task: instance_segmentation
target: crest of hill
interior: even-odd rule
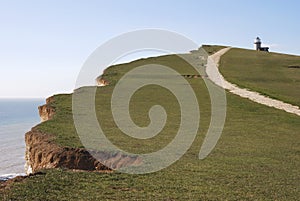
[[[219,69],[224,78],[230,82],[237,85],[241,88],[246,88],[270,97],[276,99],[289,103],[293,105],[300,106],[300,56],[277,53],[257,51],[237,48],[232,48],[225,54],[221,58]]]
[[[201,111],[201,117],[200,128],[193,144],[184,156],[171,166],[162,171],[144,175],[131,175],[114,172],[110,173],[83,172],[65,169],[54,169],[42,170],[42,173],[28,177],[20,182],[14,182],[0,189],[0,200],[150,200],[298,200],[300,180],[299,169],[300,164],[299,155],[300,130],[299,117],[278,110],[254,103],[246,99],[227,93],[227,117],[222,136],[215,149],[207,159],[198,161],[199,148],[202,143],[211,119],[209,95],[202,79],[187,79],[190,85],[194,88]],[[149,107],[155,104],[162,104],[166,110],[170,121],[163,133],[151,141],[140,141],[130,138],[119,131],[111,118],[110,97],[112,93],[114,84],[129,70],[141,65],[154,62],[171,66],[182,74],[196,74],[189,66],[174,55],[164,56],[140,60],[107,68],[103,74],[109,85],[102,87],[97,87],[96,101],[97,115],[103,122],[102,126],[107,129],[108,136],[112,142],[133,152],[140,149],[145,153],[155,151],[169,143],[176,132],[179,121],[176,111],[176,102],[172,101],[174,97],[165,90],[152,86],[138,92],[131,102],[135,106],[131,112],[133,120],[140,125],[147,125],[149,121],[148,115]],[[220,68],[225,77],[242,85],[248,83],[250,89],[257,80],[257,87],[280,95],[280,91],[274,91],[272,79],[283,79],[275,86],[287,90],[294,84],[290,81],[286,84],[290,87],[285,88],[287,79],[292,79],[294,83],[298,84],[298,75],[299,69],[287,67],[290,65],[297,66],[299,57],[237,49],[232,49],[222,58]],[[48,104],[55,112],[50,119],[36,126],[35,130],[52,137],[47,143],[70,149],[84,149],[75,130],[72,114],[72,94],[64,95],[55,95]],[[211,46],[205,45],[206,51],[212,54],[224,46]],[[46,154],[42,152],[35,157],[39,160]],[[287,75],[281,73],[290,70],[294,70]],[[296,77],[286,77],[294,73]]]

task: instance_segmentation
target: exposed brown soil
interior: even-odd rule
[[[140,158],[136,156],[130,156],[124,155],[120,153],[111,153],[98,151],[96,152],[90,152],[95,156],[102,161],[105,165],[93,157],[87,149],[79,148],[61,147],[53,142],[51,135],[40,132],[34,129],[25,135],[26,149],[26,159],[28,168],[27,173],[36,172],[42,169],[57,168],[77,169],[81,170],[96,171],[106,171],[134,165],[138,165],[142,162]]]

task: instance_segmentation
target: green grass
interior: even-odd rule
[[[79,148],[83,147],[78,136],[75,128],[73,123],[72,108],[72,95],[70,94],[64,94],[60,95],[56,95],[54,96],[55,102],[51,103],[53,108],[54,107],[56,111],[55,116],[53,119],[41,123],[36,126],[37,130],[39,130],[45,133],[47,133],[53,135],[52,140],[59,144],[63,146],[73,147],[77,147]]]
[[[110,140],[119,139],[121,133],[114,123],[112,117],[110,105],[111,94],[117,81],[127,72],[139,66],[150,64],[156,64],[168,66],[177,71],[182,75],[191,74],[189,75],[199,74],[196,70],[191,67],[186,61],[175,55],[168,55],[159,57],[146,59],[142,59],[132,62],[109,67],[102,76],[110,81],[110,85],[105,87],[98,87],[96,99],[97,117],[104,121],[101,121],[103,128],[109,136],[112,131],[113,136]],[[72,95],[63,94],[54,96],[55,101],[53,104],[56,110],[55,118],[51,120],[42,123],[37,126],[37,129],[43,132],[53,134],[55,142],[63,146],[76,147],[82,147],[81,143],[73,123],[72,108]],[[162,105],[167,110],[171,113],[169,121],[173,125],[167,124],[164,133],[160,136],[165,136],[166,132],[170,132],[166,129],[171,129],[176,130],[176,124],[178,124],[178,119],[175,121],[177,110],[177,117],[179,110],[173,107],[179,105],[174,102],[176,99],[167,91],[161,87],[153,86],[154,85],[143,88],[145,89],[137,91],[131,102],[132,117],[135,119],[137,124],[143,124],[145,127],[149,122],[148,116],[147,114],[149,109],[154,103]],[[204,88],[204,84],[201,79],[187,79],[195,90],[202,90],[198,88],[200,87]],[[200,98],[200,95],[209,100],[209,97],[205,89],[204,89],[202,94],[197,94]],[[202,101],[201,104],[209,105],[211,101]],[[145,145],[150,141],[144,141]],[[204,107],[208,110],[209,110],[209,107]],[[123,136],[124,140],[126,137],[124,134]],[[156,93],[156,97],[152,95]],[[123,144],[127,144],[125,140]]]
[[[198,160],[199,151],[210,121],[210,104],[209,95],[202,79],[187,79],[197,94],[201,115],[200,127],[195,140],[188,152],[178,161],[169,167],[158,172],[142,175],[133,175],[115,172],[109,173],[74,172],[66,170],[45,170],[43,175],[32,176],[19,183],[14,183],[11,190],[1,191],[0,200],[297,200],[300,196],[300,177],[299,173],[300,159],[300,117],[260,105],[234,95],[227,93],[227,116],[224,131],[217,145],[211,154],[204,160]],[[162,104],[169,115],[165,129],[158,135],[152,139],[146,140],[136,140],[125,135],[118,129],[113,121],[110,109],[110,98],[114,85],[103,87],[97,89],[97,117],[104,120],[100,122],[107,135],[115,144],[128,151],[139,153],[152,152],[165,146],[175,135],[178,127],[179,117],[179,106],[174,96],[166,90],[160,87],[150,85],[136,92],[131,101],[130,111],[133,119],[139,126],[147,125],[149,121],[147,113],[150,106],[154,104]],[[78,147],[82,146],[75,132],[72,120],[71,101],[71,95],[56,95],[54,104],[57,112],[54,119],[40,124],[37,128],[48,133],[52,133],[56,142],[65,146]],[[173,55],[156,58],[145,59],[130,63],[111,67],[106,72],[109,80],[117,81],[124,73],[138,65],[155,62],[167,64],[171,66],[182,74],[192,74],[196,72],[190,66]]]
[[[211,55],[217,52],[222,49],[226,48],[227,46],[212,45],[202,45],[202,48],[209,54],[207,55]]]
[[[270,97],[284,101],[295,105],[300,106],[300,69],[296,68],[287,68],[291,65],[300,65],[300,56],[296,56],[273,53],[261,52],[250,50],[238,49],[232,49],[221,58],[220,69],[221,72],[227,80],[238,85],[238,86],[250,89],[261,93]]]

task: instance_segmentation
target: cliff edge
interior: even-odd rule
[[[59,145],[55,143],[54,136],[50,134],[41,132],[37,127],[33,127],[31,131],[27,132],[25,135],[26,151],[25,156],[26,162],[25,166],[25,170],[27,174],[35,173],[41,169],[58,168],[76,169],[90,171],[109,171],[123,167],[134,165],[138,165],[141,163],[141,159],[135,156],[129,156],[118,153],[109,153],[107,152],[87,150],[83,148],[79,148],[65,147]],[[38,108],[41,119],[42,122],[50,120],[55,117],[55,107],[53,107],[53,103],[55,102],[55,98],[53,96],[46,99],[46,104]],[[95,157],[105,162],[105,166],[91,155],[97,156]]]

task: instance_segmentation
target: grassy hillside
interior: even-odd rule
[[[104,173],[76,172],[68,170],[46,170],[41,174],[27,178],[22,182],[14,183],[9,190],[1,191],[0,200],[297,200],[300,195],[300,178],[299,174],[300,158],[300,131],[299,117],[285,112],[263,106],[227,93],[227,116],[224,131],[216,147],[208,158],[202,160],[198,159],[199,150],[210,121],[210,101],[208,92],[202,79],[186,79],[193,88],[197,96],[201,113],[200,129],[194,142],[186,154],[178,161],[169,167],[158,172],[144,175],[132,175],[121,173]],[[112,118],[110,106],[110,99],[115,83],[124,73],[137,66],[149,63],[158,63],[170,66],[182,74],[196,74],[195,70],[186,63],[174,55],[145,59],[126,64],[114,66],[106,70],[104,76],[111,81],[111,85],[97,89],[96,103],[98,119],[104,119],[101,123],[107,135],[115,144],[124,149],[137,153],[152,152],[165,146],[174,136],[178,128],[180,109],[175,97],[165,89],[157,86],[150,85],[139,90],[132,98],[130,111],[133,119],[137,124],[143,126],[149,123],[147,112],[152,104],[162,104],[169,116],[165,127],[159,135],[150,140],[137,140],[124,135],[116,126]],[[53,104],[56,108],[57,113],[54,119],[39,125],[38,129],[53,134],[56,142],[64,146],[78,147],[82,146],[75,131],[72,119],[71,100],[71,95],[57,95]]]
[[[238,85],[261,93],[273,98],[281,100],[296,105],[300,106],[300,68],[289,68],[289,66],[300,66],[300,56],[296,56],[273,53],[261,52],[250,50],[240,49],[234,48],[224,55],[221,60],[220,70],[221,72],[227,80]]]
[[[111,140],[117,139],[119,138],[121,133],[114,123],[112,118],[110,100],[115,85],[120,78],[127,72],[139,66],[142,66],[148,64],[158,64],[170,67],[183,75],[195,75],[199,73],[185,61],[176,55],[168,55],[155,58],[143,59],[128,63],[109,67],[105,72],[102,77],[109,81],[111,85],[104,87],[98,87],[96,99],[97,117],[104,121],[102,122],[105,130],[107,127],[106,133],[110,133],[117,136],[113,136]],[[175,109],[180,107],[175,103],[176,99],[166,89],[152,85],[150,85],[136,92],[136,94],[131,101],[131,111],[132,117],[138,125],[145,126],[149,123],[148,112],[149,108],[154,104],[160,104],[168,111],[172,113],[167,123],[172,123],[165,128],[176,129],[176,124],[178,124],[178,119],[176,120],[179,110]],[[52,106],[56,108],[56,114],[54,119],[44,122],[36,127],[43,132],[50,133],[55,136],[54,140],[59,144],[63,146],[78,147],[82,147],[82,145],[73,124],[72,107],[72,95],[55,95],[55,102]],[[210,109],[210,102],[207,92],[204,88],[204,82],[200,79],[187,79],[195,90],[199,90],[204,91],[200,94],[203,101],[199,103],[207,106],[203,107],[203,112]],[[164,132],[170,133],[166,129]],[[131,143],[135,139],[130,139]],[[198,94],[199,98],[201,97],[199,92]],[[159,139],[157,142],[161,142]],[[147,140],[145,143],[149,143]]]
[[[210,45],[203,45],[202,48],[210,55],[211,55],[217,52],[222,49],[226,48],[227,46]]]

